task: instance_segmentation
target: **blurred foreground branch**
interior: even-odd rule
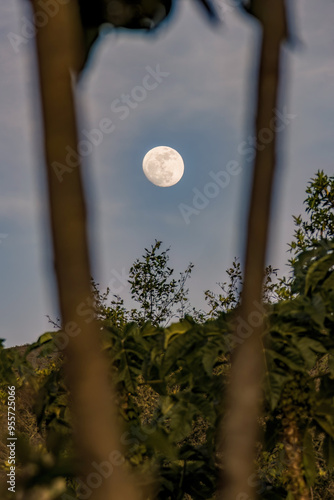
[[[263,350],[261,342],[261,336],[263,332],[263,320],[260,316],[258,310],[261,305],[272,191],[276,160],[276,136],[277,132],[276,117],[279,84],[281,43],[286,37],[286,16],[284,0],[277,0],[270,2],[255,0],[248,11],[260,21],[262,28],[262,35],[257,97],[256,132],[257,141],[266,135],[265,145],[256,149],[251,198],[249,212],[244,281],[238,325],[245,325],[243,344],[236,350],[232,364],[231,381],[228,390],[227,411],[221,435],[222,440],[223,472],[218,498],[226,500],[253,500],[256,496],[254,489],[254,472],[255,446],[258,439],[258,419],[260,412],[262,393],[261,387],[263,375]],[[235,326],[237,336],[242,336]]]
[[[92,464],[116,460],[113,473],[103,479],[102,484],[94,489],[90,500],[137,500],[140,496],[133,483],[126,478],[121,466],[122,450],[113,397],[108,381],[108,366],[101,352],[99,328],[93,317],[87,317],[87,310],[92,304],[89,256],[86,227],[86,210],[82,182],[79,155],[75,166],[68,164],[68,148],[77,151],[76,117],[72,86],[72,78],[81,63],[81,32],[78,7],[75,1],[59,3],[59,9],[56,15],[50,16],[46,25],[38,29],[36,38],[44,128],[45,151],[49,198],[49,211],[53,241],[54,259],[64,336],[68,342],[65,348],[67,376],[71,397],[77,455],[80,459],[80,474],[84,478],[93,471]],[[47,0],[32,0],[35,16],[40,10],[42,4],[47,4]],[[55,170],[59,165],[66,170],[62,180],[57,176]]]

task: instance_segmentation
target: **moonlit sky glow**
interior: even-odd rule
[[[225,272],[235,256],[243,257],[244,223],[253,153],[249,98],[254,95],[254,48],[258,47],[258,29],[254,21],[247,20],[227,1],[221,0],[223,24],[218,30],[209,25],[193,2],[180,0],[171,20],[152,36],[124,32],[105,33],[78,88],[79,128],[80,140],[85,141],[84,172],[88,206],[93,275],[103,288],[107,286],[128,300],[129,292],[126,277],[131,264],[158,238],[171,248],[171,266],[182,272],[191,260],[195,266],[189,285],[193,306],[204,307],[203,290],[216,289],[215,282],[226,280]],[[47,213],[46,185],[42,167],[42,136],[33,39],[27,40],[15,52],[8,38],[9,33],[21,34],[29,14],[29,1],[1,2],[0,11],[0,65],[1,174],[0,193],[0,329],[7,346],[32,342],[46,330],[53,330],[45,316],[58,317]],[[287,259],[287,245],[293,234],[292,214],[302,213],[306,184],[319,168],[333,175],[334,69],[333,0],[296,0],[296,22],[294,27],[299,42],[294,49],[285,51],[285,65],[288,70],[287,94],[280,106],[280,119],[286,121],[285,135],[280,137],[280,152],[268,262],[284,272]],[[186,166],[182,181],[169,189],[162,189],[147,181],[142,171],[141,162],[147,151],[160,144],[167,144],[180,153]]]

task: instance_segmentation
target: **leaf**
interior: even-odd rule
[[[143,326],[140,332],[140,335],[143,337],[148,337],[156,335],[161,333],[160,332],[159,329],[155,326],[149,321],[143,325]]]
[[[168,396],[164,398],[163,399],[161,407],[161,412],[162,410],[163,415],[167,415],[170,411],[175,405],[175,401],[173,397]]]
[[[317,474],[317,469],[315,457],[312,437],[308,429],[307,429],[304,436],[303,441],[303,462],[306,479],[309,487],[313,487],[314,485]]]
[[[317,415],[324,416],[330,418],[333,416],[334,412],[334,406],[331,398],[331,402],[325,401],[317,401],[315,405],[314,410]]]
[[[308,270],[305,281],[305,294],[307,295],[309,291],[313,291],[317,286],[326,276],[329,270],[334,264],[334,254],[327,254],[311,264]]]
[[[25,357],[32,351],[40,348],[41,346],[46,344],[54,340],[55,337],[58,332],[46,332],[40,336],[37,341],[30,345],[27,349],[25,353]]]
[[[40,336],[38,340],[38,344],[41,345],[47,342],[48,342],[54,338],[55,334],[52,332],[46,332]]]
[[[334,272],[332,271],[331,270],[330,276],[325,280],[323,284],[323,288],[326,290],[333,290],[334,288]]]
[[[178,335],[181,335],[187,332],[192,326],[187,320],[184,321],[172,324],[171,326],[165,329],[165,338],[164,347],[166,350],[170,342],[173,338],[174,337]]]
[[[217,359],[217,353],[214,351],[209,351],[204,354],[202,358],[202,363],[205,370],[208,375],[211,376],[212,374],[213,367]]]
[[[334,440],[331,436],[327,435],[326,435],[323,442],[323,452],[325,460],[327,465],[330,469],[334,468]]]
[[[297,345],[301,353],[309,368],[312,368],[315,364],[317,360],[317,353],[321,353],[326,354],[327,352],[326,348],[318,341],[308,337],[304,337],[296,342],[296,346]]]
[[[324,321],[326,314],[326,305],[323,299],[320,294],[316,294],[312,296],[312,306],[310,309],[310,316],[314,321],[317,324],[323,329],[324,327]]]
[[[276,359],[284,363],[290,368],[293,370],[300,371],[304,371],[304,366],[301,359],[299,358],[295,355],[295,351],[286,349],[284,352],[288,354],[294,354],[294,356],[286,356],[282,355],[275,351],[271,349],[266,349],[266,355],[269,359],[269,360],[273,361]],[[298,359],[299,363],[296,362]]]
[[[331,423],[326,419],[321,416],[316,415],[315,414],[314,419],[319,425],[326,433],[327,434],[334,439],[334,427],[333,423]]]
[[[199,337],[194,331],[190,337],[188,330],[182,334],[177,337],[171,342],[169,344],[161,364],[161,378],[165,377],[168,373],[179,368],[179,360],[183,358],[183,357],[187,357],[187,362],[190,363],[192,358],[196,357],[196,352],[198,352],[198,346],[196,346],[196,341]]]
[[[145,444],[153,449],[156,454],[157,450],[159,453],[163,454],[163,456],[173,460],[177,459],[178,451],[175,446],[170,440],[169,436],[163,429],[159,428],[152,432],[150,429],[148,437]]]
[[[287,373],[280,369],[278,369],[275,371],[266,372],[265,387],[266,396],[269,402],[271,409],[274,410],[280,398],[283,389],[285,384],[289,381],[293,379],[293,376]]]

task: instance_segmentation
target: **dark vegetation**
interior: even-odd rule
[[[111,378],[116,384],[119,418],[123,425],[122,444],[126,446],[125,459],[131,468],[141,473],[151,472],[157,499],[182,499],[205,500],[214,499],[219,470],[217,455],[219,424],[224,413],[224,392],[229,383],[230,363],[234,348],[250,335],[254,324],[261,317],[257,309],[247,325],[240,323],[239,329],[232,328],[238,318],[242,274],[239,262],[235,260],[227,273],[228,281],[220,284],[218,293],[204,291],[209,311],[198,311],[189,304],[187,284],[193,268],[192,264],[177,277],[169,265],[169,249],[163,250],[161,241],[156,241],[131,268],[128,276],[132,295],[138,306],[128,311],[121,297],[102,292],[93,281],[96,317],[100,320],[103,349],[108,358]],[[263,383],[263,414],[259,423],[263,432],[263,442],[258,444],[255,476],[250,479],[261,499],[301,499],[309,495],[314,499],[330,500],[334,494],[334,179],[319,171],[307,187],[306,216],[293,217],[297,228],[290,249],[290,275],[276,280],[277,270],[267,267],[264,290],[265,332],[262,339],[267,371]],[[63,353],[59,348],[57,330],[43,334],[33,345],[0,350],[1,364],[1,481],[5,484],[7,470],[7,386],[15,385],[17,389],[16,423],[18,472],[18,498],[63,499],[88,498],[86,477],[77,482],[78,464],[74,461],[71,436],[70,398],[63,372]],[[8,498],[5,486],[0,498]],[[241,493],[239,500],[247,500]]]

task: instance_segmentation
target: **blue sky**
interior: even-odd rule
[[[165,24],[153,37],[123,32],[105,33],[78,88],[77,101],[80,110],[79,131],[82,139],[104,119],[111,120],[115,128],[84,158],[84,172],[89,212],[93,275],[103,288],[108,285],[127,299],[129,290],[122,279],[135,259],[157,238],[171,248],[171,262],[175,270],[183,270],[191,260],[195,266],[189,286],[193,305],[203,307],[203,290],[216,288],[215,282],[226,280],[225,269],[231,265],[234,256],[243,256],[244,219],[248,199],[251,165],[240,146],[251,134],[248,101],[253,95],[254,51],[258,43],[257,26],[240,15],[228,2],[220,1],[224,24],[214,31],[191,1],[181,0],[174,13],[173,22]],[[50,327],[46,315],[57,317],[57,310],[43,170],[42,141],[33,40],[21,45],[15,53],[8,37],[10,33],[20,34],[29,15],[25,1],[0,4],[0,110],[2,162],[0,172],[0,334],[9,346],[31,342]],[[310,0],[296,0],[296,28],[299,44],[292,50],[285,51],[286,93],[280,104],[280,111],[295,115],[282,133],[268,261],[286,273],[287,247],[293,232],[292,214],[302,213],[307,182],[319,168],[333,175],[334,85],[334,38],[332,27],[334,4],[331,0],[323,0],[316,5]],[[178,150],[184,159],[185,173],[180,182],[171,188],[159,188],[148,181],[142,171],[141,162],[147,150],[159,145],[166,145]],[[131,101],[132,105],[122,113],[116,109],[125,95],[140,95],[141,101]],[[223,187],[212,187],[212,172],[227,180]],[[180,210],[180,203],[196,210],[185,219]],[[152,70],[164,73],[155,86]],[[146,95],[136,87],[143,87],[145,81],[150,83]],[[211,198],[201,202],[199,193],[211,193]],[[231,161],[235,162],[233,175],[226,176]]]

